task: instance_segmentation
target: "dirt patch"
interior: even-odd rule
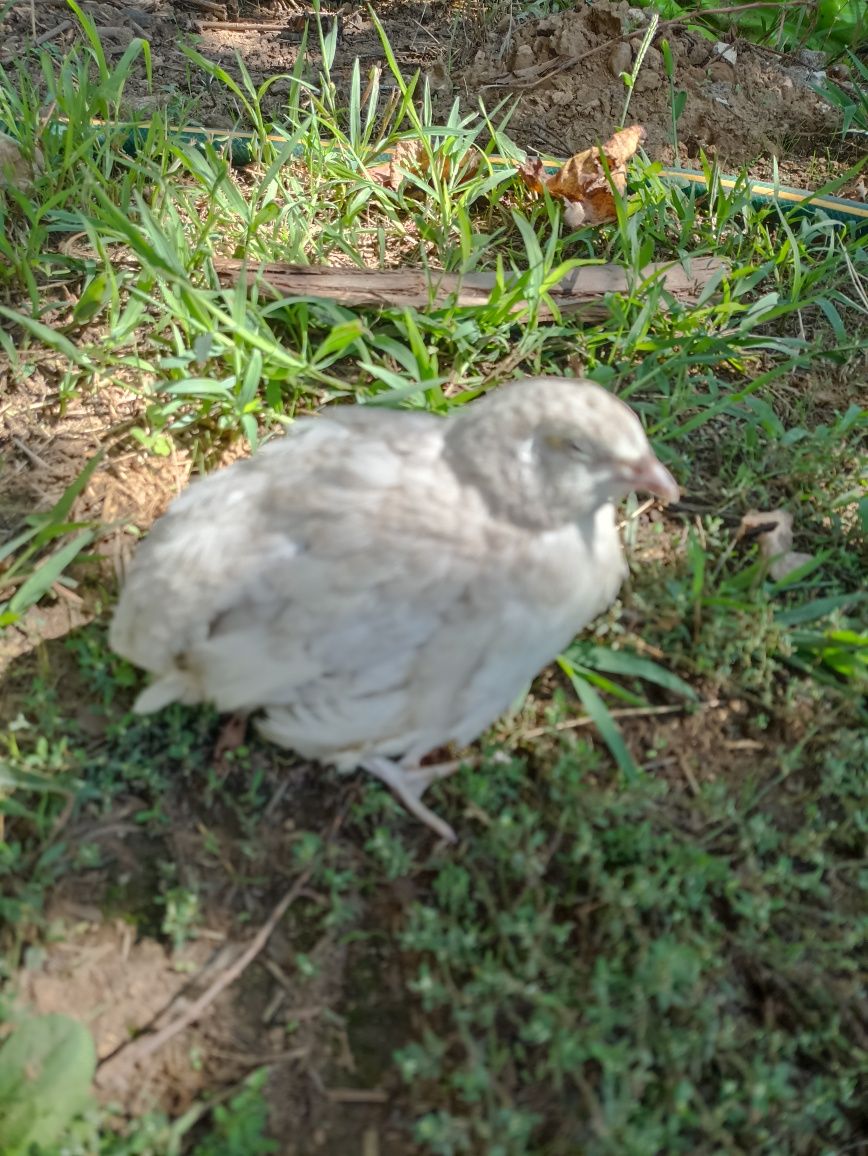
[[[65,927],[65,939],[40,952],[39,964],[23,972],[19,995],[35,1012],[71,1014],[90,1029],[101,1061],[155,1019],[189,984],[188,967],[202,968],[214,950],[214,944],[195,943],[174,961],[163,946],[149,937],[135,943],[135,930],[122,921],[94,924],[80,920]],[[167,1044],[157,1061],[144,1067],[126,1087],[101,1089],[110,1102],[121,1091],[127,1110],[135,1113],[147,1111],[158,1105],[173,1113],[182,1113],[208,1084],[202,1065],[191,1065],[191,1049],[201,1048],[201,1038],[179,1037]],[[51,913],[56,925],[59,911],[56,904]]]
[[[175,450],[170,456],[158,457],[144,451],[128,434],[130,427],[140,422],[146,427],[145,402],[139,391],[102,381],[70,400],[60,391],[58,367],[37,367],[30,377],[19,376],[0,358],[0,391],[5,399],[0,409],[0,458],[4,467],[0,476],[0,537],[15,530],[25,515],[46,510],[57,501],[94,455],[103,450],[107,455],[104,467],[95,473],[74,512],[78,520],[95,519],[107,525],[139,517],[146,526],[185,485],[191,468],[186,453]]]
[[[281,1156],[338,1156],[372,1150],[387,1156],[404,1156],[411,1151],[403,1121],[393,1117],[394,1071],[390,1071],[390,1049],[406,1040],[406,1000],[391,994],[376,961],[357,946],[350,951],[328,935],[306,957],[316,977],[307,983],[291,978],[289,942],[272,949],[209,1009],[203,1020],[169,1042],[128,1076],[96,1080],[99,1098],[107,1104],[122,1102],[126,1114],[142,1113],[158,1107],[176,1117],[186,1111],[201,1094],[234,1086],[253,1070],[268,1065],[271,1134],[281,1142]],[[103,921],[95,906],[54,898],[49,916],[55,929],[63,928],[64,940],[30,952],[29,966],[20,973],[19,995],[35,1012],[72,1015],[91,1030],[101,1064],[140,1031],[159,1024],[200,993],[238,952],[239,941],[215,931],[175,952],[148,935],[140,939],[126,920]]]
[[[671,123],[672,97],[659,42],[665,34],[675,62],[674,88],[686,92],[685,108],[678,122],[679,160],[697,158],[700,148],[731,164],[749,163],[762,154],[784,155],[794,147],[802,153],[824,147],[835,127],[830,112],[809,86],[809,70],[785,64],[779,56],[742,42],[718,46],[682,26],[663,27],[645,56],[630,103],[629,121],[643,124],[648,134],[647,150],[654,159],[675,160]],[[631,71],[641,46],[646,16],[626,3],[602,2],[513,25],[508,15],[485,40],[472,63],[458,78],[460,85],[492,96],[515,95],[518,100],[508,129],[521,143],[557,154],[573,153],[609,136],[624,108],[626,88],[619,74]],[[510,51],[505,53],[504,33],[510,34]]]
[[[505,98],[512,103],[508,132],[524,148],[564,156],[608,138],[621,116],[626,90],[619,73],[630,70],[641,43],[646,15],[626,3],[606,0],[539,17],[516,18],[510,5],[498,22],[485,12],[446,4],[419,5],[389,0],[375,6],[405,75],[419,68],[430,81],[438,114],[446,114],[456,94],[467,111],[478,108],[480,98],[490,109]],[[811,88],[820,78],[807,64],[740,40],[717,45],[682,25],[662,24],[635,83],[629,119],[646,126],[647,150],[654,160],[690,162],[703,150],[731,167],[758,162],[756,175],[765,177],[770,156],[781,160],[784,180],[820,182],[838,169],[828,152],[835,139],[836,117]],[[141,67],[130,74],[125,90],[125,108],[131,116],[167,107],[175,120],[221,127],[244,124],[244,110],[228,89],[191,66],[180,45],[189,44],[237,78],[239,55],[257,85],[295,67],[310,6],[299,5],[289,14],[281,1],[199,6],[160,0],[141,0],[136,8],[108,0],[84,4],[100,29],[109,59],[118,59],[136,34],[149,39],[157,81],[150,92]],[[327,25],[337,19],[339,32],[332,76],[339,86],[347,80],[356,57],[364,73],[375,64],[384,70],[381,87],[387,97],[391,83],[377,29],[362,5],[323,5]],[[78,33],[52,6],[37,6],[37,30],[58,47],[67,47]],[[667,37],[675,62],[674,88],[687,94],[678,124],[679,150],[673,149],[670,88],[658,42]],[[7,16],[9,44],[23,50],[31,31],[30,12],[22,5]],[[278,79],[262,97],[266,114],[279,124],[290,82]],[[308,77],[314,81],[322,60],[315,24],[310,22],[307,47]],[[807,173],[804,159],[822,154]]]

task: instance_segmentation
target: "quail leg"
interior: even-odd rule
[[[448,763],[431,766],[406,768],[392,760],[382,757],[371,757],[360,764],[362,768],[375,776],[388,785],[409,811],[448,842],[457,842],[457,837],[453,829],[430,809],[421,802],[421,796],[430,784],[455,772],[461,766],[460,762]]]

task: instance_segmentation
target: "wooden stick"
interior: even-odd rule
[[[253,267],[240,260],[220,258],[213,263],[223,286],[232,286],[242,279],[274,299],[298,297],[330,299],[349,306],[382,308],[410,306],[418,308],[434,308],[450,304],[463,307],[486,306],[497,283],[496,273],[457,274],[419,267],[379,270],[322,266],[306,266],[272,261]],[[685,303],[695,302],[705,285],[724,263],[715,258],[697,257],[690,261],[690,274],[677,262],[655,262],[643,269],[635,286],[623,267],[609,264],[582,266],[572,271],[548,291],[559,311],[582,314],[590,319],[608,316],[604,296],[612,292],[626,293],[651,277],[659,280],[664,290]],[[550,318],[554,311],[544,301],[540,306],[539,317]],[[516,300],[511,312],[520,314],[527,306],[525,300]]]
[[[560,56],[548,61],[522,69],[482,85],[480,90],[498,87],[508,87],[516,89],[529,89],[539,85],[565,70],[573,67],[587,58],[619,42],[618,38],[605,41],[580,54],[572,56]]]
[[[290,14],[283,23],[264,23],[252,21],[236,21],[232,22],[216,20],[198,20],[198,30],[203,31],[217,31],[243,33],[252,32],[286,32],[299,33],[303,32],[305,23],[313,22],[314,17],[302,14]],[[322,16],[321,21],[324,33],[330,29],[332,17]]]
[[[679,24],[687,24],[708,16],[719,15],[727,15],[762,8],[787,9],[805,7],[812,3],[812,0],[751,0],[751,2],[728,6],[706,9],[697,9],[679,17],[662,22],[657,28]]]
[[[377,1088],[365,1088],[338,1087],[325,1089],[326,1098],[335,1103],[362,1104],[384,1104],[388,1102],[389,1096],[384,1090]]]
[[[238,21],[233,22],[216,20],[200,20],[197,27],[202,31],[215,31],[243,33],[248,32],[279,32],[285,30],[289,25],[285,23],[260,23],[249,21],[242,22]]]

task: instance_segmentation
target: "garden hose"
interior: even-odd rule
[[[819,210],[834,220],[851,225],[857,233],[868,229],[868,204],[856,201],[779,185],[771,182],[740,178],[735,176],[718,175],[713,179],[726,191],[744,183],[754,206],[774,203],[790,212],[815,214]],[[255,161],[262,138],[259,134],[244,130],[216,129],[190,126],[181,128],[170,127],[168,131],[174,142],[201,148],[208,144],[225,155],[233,166],[243,167]],[[665,183],[707,192],[709,181],[707,175],[701,171],[677,168],[662,168],[656,175]],[[128,129],[122,147],[128,155],[135,156],[148,139],[150,125],[145,122],[138,125],[117,125],[118,130]],[[494,166],[512,166],[515,162],[497,155],[487,157]],[[552,158],[544,158],[546,169],[555,172],[565,162]],[[287,139],[279,134],[268,134],[266,139],[279,148]],[[376,158],[377,162],[388,161],[391,155],[388,151]],[[55,124],[60,131],[65,131],[66,124],[61,120]]]

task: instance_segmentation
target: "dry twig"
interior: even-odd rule
[[[123,1045],[99,1064],[97,1082],[103,1084],[115,1077],[119,1070],[128,1070],[151,1056],[192,1023],[199,1019],[225,989],[239,977],[262,950],[283,916],[302,891],[313,873],[313,865],[300,875],[274,908],[271,914],[241,954],[217,976],[207,989],[180,1014],[156,1032],[143,1035]]]
[[[243,973],[264,948],[275,929],[289,908],[303,893],[314,870],[314,863],[302,872],[273,909],[271,914],[250,941],[242,953],[214,979],[204,992],[179,1014],[159,1029],[142,1035],[119,1047],[99,1063],[96,1082],[104,1087],[128,1076],[131,1069],[154,1054],[176,1036],[200,1018],[222,993],[229,986]],[[346,813],[346,807],[339,813],[326,836],[327,844],[334,838],[342,823]]]
[[[720,706],[720,700],[714,699],[703,703],[687,702],[679,704],[609,710],[609,715],[615,719],[654,717],[683,713],[689,710],[708,710]],[[530,739],[568,730],[579,729],[595,725],[593,719],[588,716],[582,716],[546,726],[537,727],[521,733],[521,739]]]

